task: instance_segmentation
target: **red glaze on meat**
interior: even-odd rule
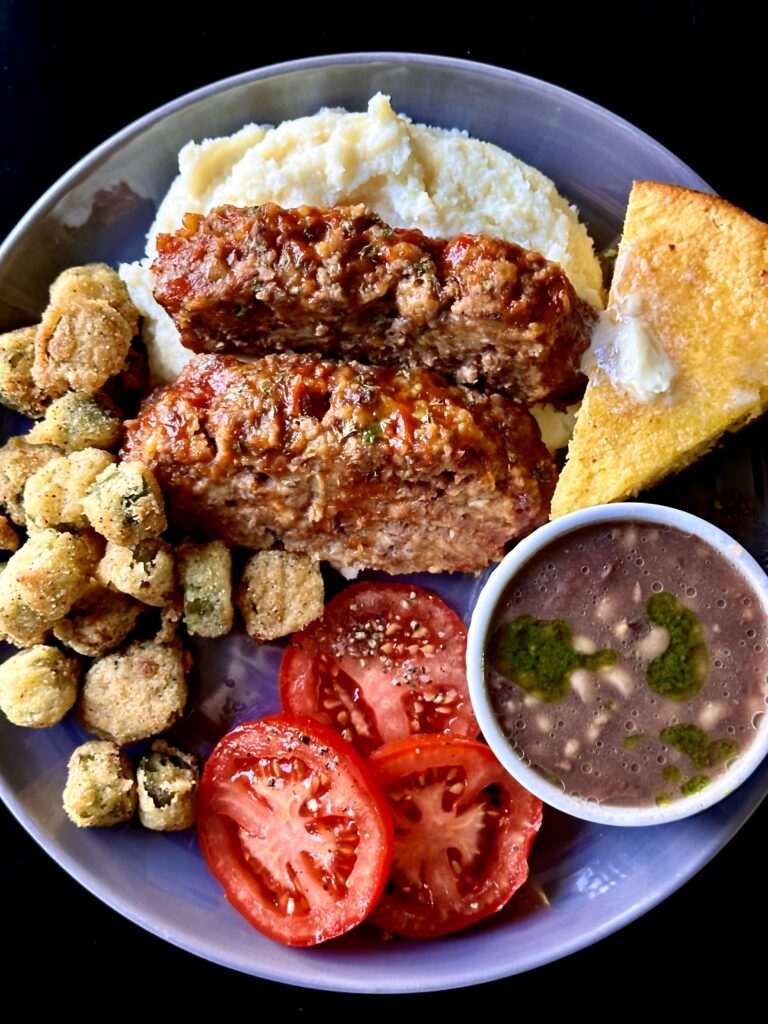
[[[375,568],[394,573],[480,570],[502,555],[505,543],[545,522],[557,472],[529,412],[497,395],[486,396],[449,384],[430,371],[334,364],[308,355],[279,354],[245,364],[232,357],[205,355],[194,358],[176,382],[153,393],[143,406],[138,418],[128,423],[123,458],[143,460],[157,475],[173,518],[184,528],[248,548],[268,547],[277,537],[289,551],[305,552],[340,569]]]
[[[462,234],[447,242],[428,238],[416,230],[392,229],[365,206],[284,209],[269,203],[247,209],[222,205],[206,216],[188,213],[179,232],[158,236],[155,297],[174,319],[184,345],[196,352],[238,352],[254,356],[276,351],[309,351],[387,365],[423,366],[443,372],[459,383],[482,385],[525,404],[571,396],[584,387],[578,364],[588,342],[595,311],[579,299],[562,269],[539,254],[500,239]]]

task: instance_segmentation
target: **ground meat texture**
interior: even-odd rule
[[[268,641],[286,636],[303,628],[323,614],[324,606],[324,587],[319,565],[307,556],[279,550],[257,552],[247,562],[235,596],[249,635],[259,641]]]
[[[0,665],[0,707],[10,721],[19,726],[38,728],[46,728],[59,722],[73,706],[77,698],[80,669],[78,660],[73,656],[68,656],[56,648],[38,645],[17,653]]]
[[[479,383],[527,405],[577,393],[586,383],[579,370],[580,357],[588,345],[595,310],[578,298],[563,270],[539,254],[500,239],[463,234],[447,241],[428,238],[416,230],[392,229],[365,206],[285,209],[269,203],[245,209],[224,205],[204,215],[187,214],[179,232],[158,236],[155,297],[174,319],[184,345],[196,352],[237,352],[255,356],[284,349],[363,359],[378,364],[423,366],[443,372],[459,383]]]
[[[112,826],[133,817],[136,807],[136,786],[130,761],[113,742],[97,740],[87,742],[75,749],[69,760],[67,780],[63,795],[64,810],[71,821],[79,827]]]
[[[502,555],[505,543],[545,522],[556,473],[532,416],[499,396],[485,396],[451,385],[431,372],[336,364],[313,357],[282,354],[245,364],[231,357],[196,356],[175,383],[154,393],[136,421],[128,422],[124,458],[143,460],[159,478],[170,514],[182,525],[228,542],[258,550],[270,546],[276,534],[290,551],[307,553],[342,570],[376,567],[392,573],[480,570]]]
[[[96,660],[87,673],[76,713],[87,730],[122,746],[166,731],[182,713],[187,699],[183,652],[180,645],[164,645],[151,641],[133,641],[123,650]]]

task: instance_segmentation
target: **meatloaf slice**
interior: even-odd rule
[[[246,209],[223,205],[207,215],[187,214],[179,232],[158,236],[155,297],[174,319],[184,345],[196,352],[238,352],[256,356],[275,351],[306,351],[388,365],[424,366],[446,374],[460,384],[482,384],[526,405],[571,395],[584,388],[578,362],[588,343],[594,311],[577,296],[563,269],[539,254],[500,239],[464,234],[447,241],[428,238],[417,230],[392,229],[365,206],[285,209],[269,203]]]
[[[289,551],[305,552],[342,570],[374,568],[393,573],[480,570],[502,555],[505,543],[546,521],[556,472],[531,415],[498,395],[486,396],[450,384],[429,371],[338,364],[308,355],[277,354],[246,364],[233,357],[202,355],[193,359],[176,382],[153,393],[128,427],[122,457],[143,460],[159,478],[173,519],[186,529],[250,548],[264,548],[278,538]]]

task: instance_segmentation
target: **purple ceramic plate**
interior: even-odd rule
[[[591,825],[550,810],[533,851],[531,879],[506,910],[466,932],[429,942],[382,941],[376,930],[364,926],[346,937],[309,951],[282,947],[256,933],[228,904],[202,861],[193,834],[153,834],[132,826],[111,830],[77,830],[65,818],[59,804],[68,755],[84,735],[71,720],[42,733],[17,728],[0,721],[0,793],[27,830],[62,866],[102,900],[148,930],[196,954],[241,971],[292,984],[352,992],[413,992],[464,986],[515,974],[558,958],[595,941],[643,913],[681,885],[725,844],[761,801],[768,784],[766,764],[736,794],[708,812],[677,823],[644,830]],[[262,69],[209,86],[159,109],[110,139],[72,169],[30,211],[0,249],[0,330],[20,326],[39,318],[51,281],[62,268],[95,259],[114,263],[139,257],[158,203],[176,173],[176,152],[185,141],[231,132],[248,120],[272,123],[313,112],[324,104],[362,110],[375,90],[391,94],[395,109],[433,125],[460,128],[505,148],[544,171],[579,208],[599,246],[617,237],[633,178],[664,180],[706,190],[706,184],[669,152],[634,127],[589,102],[554,86],[507,71],[447,58],[397,54],[354,54],[309,59]],[[259,647],[241,634],[200,648],[194,676],[194,709],[183,729],[200,747],[209,746],[228,725],[277,708],[276,674],[282,650],[277,646]],[[468,622],[481,582],[468,576],[417,578],[442,594]],[[754,492],[755,459],[729,459],[728,472],[742,465],[740,485]],[[746,523],[743,542],[759,558],[761,524]],[[5,436],[24,428],[8,414],[4,426]],[[696,485],[684,492],[696,498]]]

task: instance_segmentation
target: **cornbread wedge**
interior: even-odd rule
[[[607,361],[599,360],[591,376],[552,503],[552,519],[579,508],[629,498],[690,464],[710,449],[725,432],[736,431],[768,408],[768,227],[720,198],[666,184],[636,181],[631,193],[607,310],[634,308],[658,350],[672,362],[675,373],[668,390],[645,401],[612,381]]]

